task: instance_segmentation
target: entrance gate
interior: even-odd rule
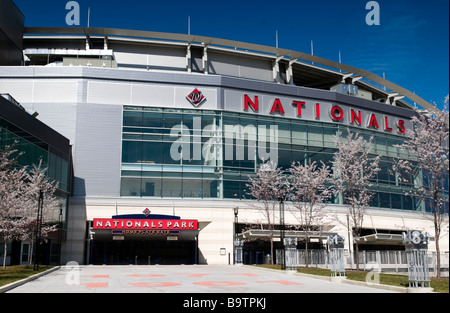
[[[104,264],[109,265],[126,265],[130,264],[139,265],[150,265],[159,264],[164,265],[187,264],[197,264],[197,248],[196,241],[187,241],[139,240],[94,240],[92,249],[91,264],[98,265]]]
[[[102,264],[131,264],[140,265],[163,264],[171,265],[178,264],[197,264],[198,256],[197,248],[198,224],[196,220],[183,220],[176,216],[158,215],[149,214],[147,209],[140,215],[122,215],[114,216],[110,219],[94,219],[91,232],[89,263],[97,265]]]

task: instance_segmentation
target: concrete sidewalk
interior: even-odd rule
[[[191,293],[239,293],[243,294],[248,293],[258,294],[271,293],[381,293],[404,292],[400,289],[393,288],[383,289],[345,282],[333,282],[308,275],[271,270],[248,266],[210,265],[189,265],[167,266],[160,265],[148,266],[136,266],[132,265],[118,266],[90,266],[69,267],[63,266],[59,269],[9,290],[8,293]]]

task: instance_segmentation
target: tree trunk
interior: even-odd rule
[[[33,265],[33,254],[34,244],[34,240],[32,240],[31,243],[30,252],[30,256],[29,265]]]
[[[355,246],[356,258],[355,262],[356,264],[356,271],[359,271],[359,244],[357,240]]]
[[[305,267],[308,268],[309,266],[309,262],[308,247],[308,238],[305,238]]]
[[[440,254],[440,249],[437,235],[435,238],[437,239],[435,240],[436,246],[436,252],[437,260],[436,258],[437,266],[437,277],[439,278],[441,277]]]
[[[3,269],[6,269],[6,265],[7,253],[7,242],[4,242],[4,250],[3,265]]]
[[[436,260],[437,264],[436,263],[437,271],[437,277],[439,278],[441,277],[441,273],[440,252],[439,240],[440,236],[440,225],[438,220],[440,216],[439,217],[440,212],[438,212],[438,194],[437,189],[435,186],[434,199],[434,222],[435,236],[436,256],[437,256]]]
[[[270,239],[270,243],[271,255],[270,253],[271,257],[270,259],[271,261],[271,265],[275,264],[274,263],[273,254],[273,236],[271,236]]]

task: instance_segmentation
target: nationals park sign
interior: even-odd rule
[[[157,219],[153,220],[131,219],[94,219],[93,224],[94,229],[114,230],[118,229],[123,230],[148,230],[152,229],[165,230],[198,230],[198,225],[197,220],[159,220]]]
[[[142,215],[122,215],[114,216],[110,219],[96,218],[93,221],[93,228],[101,230],[198,230],[198,220],[183,220],[176,216],[158,215],[151,215],[149,210],[145,209]]]

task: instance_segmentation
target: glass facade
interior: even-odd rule
[[[38,164],[42,158],[42,166],[48,169],[47,175],[54,181],[58,182],[58,188],[66,192],[69,192],[69,179],[68,175],[69,171],[69,162],[53,154],[48,151],[48,145],[34,137],[27,136],[25,137],[20,136],[12,132],[5,127],[2,126],[0,121],[0,147],[3,148],[14,144],[14,148],[19,151],[24,153],[19,156],[18,161],[19,165],[26,166],[30,166],[33,164]]]
[[[31,166],[38,163],[42,160],[42,167],[47,169],[47,174],[50,179],[58,182],[59,196],[60,207],[55,207],[53,211],[48,213],[47,217],[53,222],[63,221],[63,228],[65,228],[67,200],[67,196],[70,192],[69,175],[69,162],[58,156],[49,152],[49,148],[48,144],[29,134],[24,132],[7,122],[6,120],[0,119],[0,148],[14,145],[14,149],[22,153],[18,158],[18,164],[21,166]]]
[[[331,162],[336,149],[332,139],[340,129],[345,134],[347,126],[294,119],[289,119],[223,111],[189,110],[125,106],[123,112],[121,197],[196,198],[240,199],[247,196],[246,185],[249,176],[254,175],[259,164],[276,154],[279,166],[287,170],[294,161],[302,162],[315,161]],[[375,196],[372,202],[372,207],[422,211],[424,206],[417,198],[405,195],[405,190],[413,190],[416,177],[411,177],[408,182],[400,182],[391,172],[393,159],[409,157],[393,146],[402,143],[403,137],[357,129],[367,140],[374,134],[373,149],[376,154],[381,156],[380,171],[373,181]],[[278,143],[274,144],[274,129],[277,129]],[[338,205],[339,199],[333,199]]]

